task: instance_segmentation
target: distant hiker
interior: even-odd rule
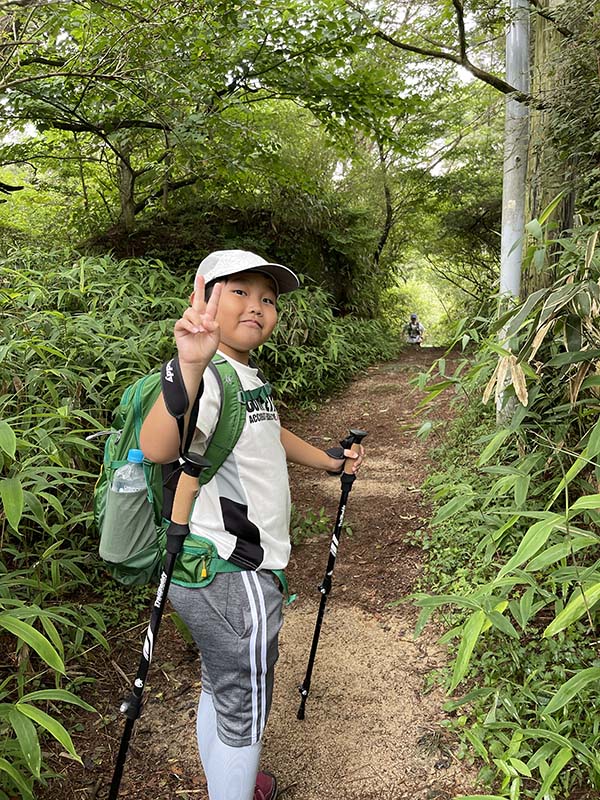
[[[424,328],[415,312],[410,315],[410,320],[405,327],[405,331],[408,344],[418,346],[422,343],[424,332]]]
[[[178,355],[170,379],[187,403],[203,387],[191,451],[203,453],[220,416],[218,380],[207,366],[216,353],[234,367],[241,383],[240,401],[245,405],[245,423],[236,445],[214,477],[200,489],[189,521],[191,552],[194,542],[209,542],[218,553],[220,565],[212,577],[210,562],[199,561],[196,579],[174,580],[168,597],[189,628],[201,653],[202,683],[197,719],[197,734],[201,761],[206,775],[210,800],[275,800],[278,783],[272,774],[258,770],[264,729],[271,705],[275,663],[278,657],[278,636],[282,621],[282,589],[274,574],[287,566],[291,548],[289,536],[290,497],[286,461],[341,474],[346,458],[353,458],[353,472],[357,471],[365,455],[338,448],[331,453],[321,451],[280,426],[270,387],[250,361],[250,352],[269,339],[277,321],[277,295],[297,289],[299,280],[291,270],[244,250],[213,252],[200,263],[189,305],[174,327]],[[175,416],[170,415],[170,398],[161,393],[142,425],[140,444],[147,459],[166,464],[179,456],[180,434]]]

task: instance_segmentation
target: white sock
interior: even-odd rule
[[[201,691],[197,719],[197,735],[201,760],[207,780],[210,800],[253,800],[257,773],[262,745],[260,741],[253,745],[241,747],[234,747],[227,745],[220,740],[217,733],[217,718],[211,694]]]

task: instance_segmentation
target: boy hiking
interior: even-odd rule
[[[201,655],[202,683],[197,719],[197,735],[201,760],[207,780],[210,800],[273,800],[278,796],[275,776],[258,770],[263,734],[271,704],[275,663],[278,657],[278,636],[282,621],[282,591],[274,572],[286,568],[291,548],[288,534],[290,503],[286,461],[339,474],[347,458],[352,458],[355,473],[364,455],[339,448],[329,455],[282,428],[269,389],[250,362],[250,352],[270,338],[277,320],[277,296],[299,287],[297,276],[285,266],[270,263],[247,250],[216,251],[200,262],[189,306],[174,327],[178,355],[168,379],[179,396],[192,401],[202,390],[191,449],[202,454],[220,416],[220,393],[216,378],[207,366],[215,354],[229,361],[238,374],[246,407],[246,421],[236,445],[214,477],[201,489],[190,517],[190,536],[212,541],[221,559],[238,571],[219,571],[210,584],[195,589],[172,582],[169,599],[190,629]],[[172,413],[172,397],[161,394],[144,421],[139,442],[147,459],[164,464],[178,458],[180,442],[185,440]],[[184,419],[186,425],[192,413],[188,410]]]

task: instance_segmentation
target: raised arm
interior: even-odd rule
[[[360,444],[358,453],[349,449],[343,450],[344,458],[335,458],[329,455],[324,451],[308,443],[285,428],[281,428],[281,442],[286,453],[286,457],[288,461],[301,465],[333,472],[339,471],[345,458],[353,459],[352,472],[357,472],[364,458],[364,448]]]
[[[220,283],[216,284],[208,302],[204,299],[204,278],[198,276],[190,301],[190,305],[179,320],[175,323],[174,332],[181,374],[189,400],[189,407],[185,418],[184,435],[185,439],[192,404],[198,392],[204,371],[218,347],[220,338],[219,326],[216,317],[222,287]],[[146,457],[157,463],[167,463],[179,457],[180,438],[176,419],[167,411],[162,392],[143,423],[140,435],[140,446]]]

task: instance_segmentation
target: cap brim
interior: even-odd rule
[[[279,294],[289,292],[299,288],[299,280],[295,273],[290,269],[280,264],[267,263],[269,264],[259,265],[255,267],[246,267],[243,271],[256,271],[265,273],[274,279],[277,285]]]

